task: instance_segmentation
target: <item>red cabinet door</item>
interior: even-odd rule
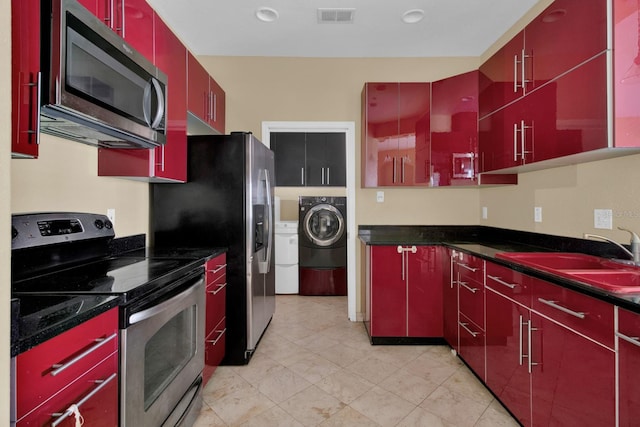
[[[531,396],[530,392],[531,384],[528,368],[528,323],[530,315],[529,309],[520,305],[491,289],[486,290],[486,377],[485,382],[490,389],[501,401],[518,419],[520,423],[526,426],[531,426]]]
[[[480,378],[484,381],[486,376],[485,375],[486,366],[485,362],[486,358],[485,353],[485,331],[478,325],[468,318],[461,312],[459,312],[459,354],[476,374]]]
[[[563,326],[533,312],[531,319],[532,328],[531,335],[532,345],[529,351],[532,363],[532,379],[533,425],[568,426],[615,426],[615,352]]]
[[[614,66],[614,105],[615,127],[614,131],[616,147],[635,147],[639,145],[638,136],[640,132],[640,83],[640,47],[637,42],[640,37],[640,28],[638,24],[638,16],[640,12],[640,7],[637,2],[625,0],[614,0],[613,5],[614,16],[613,20]]]
[[[11,4],[12,42],[12,78],[11,93],[12,105],[11,130],[12,157],[33,158],[38,157],[39,131],[39,115],[38,96],[40,76],[40,0],[12,0]]]
[[[123,19],[124,13],[125,0],[78,0],[78,2],[91,12],[94,15],[110,28],[122,36],[123,34],[123,27],[124,23]]]
[[[532,90],[570,70],[576,66],[607,50],[607,1],[561,0],[555,0],[552,4],[525,27],[525,67],[528,74],[527,92]]]
[[[637,374],[640,369],[640,341],[638,338],[640,335],[640,315],[618,308],[618,330],[616,334],[618,338],[618,367],[619,389],[619,427],[630,427],[636,425],[640,417],[640,388],[637,383]]]
[[[407,308],[406,301],[406,285],[403,275],[404,271],[403,254],[398,253],[397,246],[371,246],[371,277],[370,314],[371,336],[382,337],[402,337],[406,335]]]
[[[431,83],[398,83],[398,115],[397,120],[398,124],[396,133],[393,137],[397,142],[398,150],[392,158],[393,185],[404,186],[424,185],[428,184],[426,173],[416,170],[416,151],[420,149],[418,143],[429,146],[430,126],[430,115]]]
[[[415,254],[410,251],[405,253],[407,293],[407,326],[406,337],[443,337],[443,318],[442,287],[441,283],[442,273],[442,266],[437,246],[417,246]]]
[[[430,186],[473,185],[477,183],[478,133],[478,85],[479,79],[477,71],[473,71],[441,80],[432,83],[432,103],[431,108],[432,116],[438,119],[431,122],[431,157],[432,165]]]
[[[204,68],[192,54],[188,51],[187,56],[187,110],[203,122],[208,124],[208,112],[210,99],[209,94],[209,76],[207,72]]]
[[[120,33],[127,42],[138,51],[146,57],[149,61],[154,62],[154,12],[151,6],[144,0],[120,0],[121,13],[123,13],[122,26],[123,30]],[[159,67],[166,73],[165,67]]]
[[[209,113],[208,122],[210,126],[221,134],[225,134],[225,120],[226,110],[225,106],[226,100],[226,94],[220,85],[211,76],[209,79]]]

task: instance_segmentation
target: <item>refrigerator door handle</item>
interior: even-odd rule
[[[269,272],[271,263],[273,240],[273,209],[271,197],[271,183],[268,169],[262,169],[260,180],[265,182],[265,195],[267,210],[267,223],[264,229],[267,235],[264,259],[259,261],[259,271],[261,274],[265,274]]]

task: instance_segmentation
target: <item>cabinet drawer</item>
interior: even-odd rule
[[[71,414],[65,416],[66,411],[72,404],[76,404],[81,415],[84,419],[84,425],[95,427],[112,427],[118,425],[118,353],[114,352],[99,363],[81,375],[59,393],[47,400],[17,422],[17,427],[50,425],[59,421],[58,427],[75,427],[75,416]],[[35,394],[38,390],[32,388],[31,392]]]
[[[533,279],[532,292],[532,309],[545,315],[561,324],[603,344],[610,348],[614,348],[614,306],[608,303],[545,281]]]
[[[208,335],[216,326],[225,315],[226,311],[225,307],[226,305],[226,282],[220,283],[215,282],[207,286],[206,291],[206,306],[205,335]]]
[[[224,253],[210,260],[205,263],[205,273],[206,287],[213,283],[226,283],[226,255]]]
[[[16,398],[17,414],[18,419],[78,378],[109,355],[118,351],[118,312],[115,308],[78,326],[19,355],[16,359],[17,394]]]
[[[486,262],[486,286],[491,288],[499,293],[520,303],[527,307],[531,307],[531,285],[532,277],[503,266],[489,262]]]
[[[484,284],[484,260],[462,252],[454,251],[454,260],[455,260],[460,280],[465,281],[474,281],[480,284]]]
[[[214,328],[205,340],[205,364],[211,366],[218,366],[222,360],[225,353],[226,331],[226,318],[223,318]]]
[[[485,380],[485,332],[475,324],[462,314],[460,314],[459,323],[459,354],[476,374],[483,380]]]
[[[628,311],[624,309],[618,308],[618,332],[627,336],[628,337],[640,337],[640,315],[636,313]],[[638,344],[640,345],[640,341]]]
[[[484,287],[480,284],[474,281],[466,281],[458,280],[459,311],[479,326],[484,327]]]

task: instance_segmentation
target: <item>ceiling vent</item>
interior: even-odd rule
[[[353,23],[353,19],[355,11],[355,8],[317,8],[318,23]]]

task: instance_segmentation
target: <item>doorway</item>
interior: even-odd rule
[[[357,234],[355,224],[355,205],[356,201],[355,174],[355,122],[273,122],[262,122],[262,142],[271,147],[270,136],[272,132],[306,132],[313,133],[332,132],[345,134],[346,166],[347,227],[347,258],[349,266],[347,270],[347,294],[348,318],[352,321],[356,321],[356,272],[356,240]]]

